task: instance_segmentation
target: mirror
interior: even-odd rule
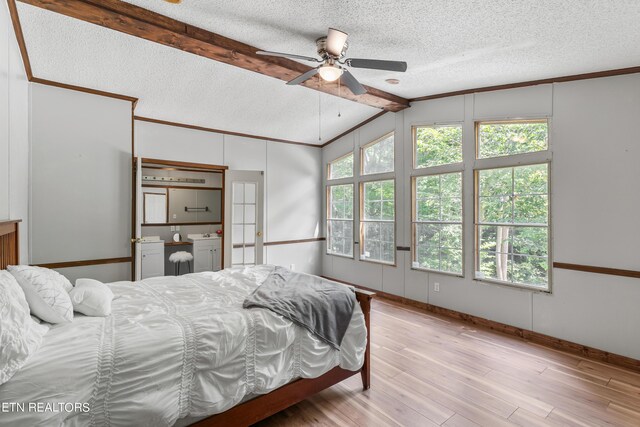
[[[167,198],[166,194],[144,192],[143,194],[144,224],[162,224],[167,222]]]
[[[169,188],[169,214],[168,223],[179,223],[183,224],[200,223],[221,223],[221,209],[222,191],[218,189]]]

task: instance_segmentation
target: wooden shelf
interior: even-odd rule
[[[167,242],[163,245],[168,246],[189,246],[193,244],[192,242],[184,242],[180,241],[182,242]]]

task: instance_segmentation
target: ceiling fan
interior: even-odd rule
[[[402,61],[394,61],[352,58],[343,59],[348,48],[347,38],[348,34],[337,29],[329,28],[327,36],[316,39],[317,53],[322,59],[293,54],[265,51],[258,51],[256,54],[288,58],[320,63],[321,65],[306,72],[287,83],[289,85],[298,85],[318,74],[324,80],[330,82],[338,80],[350,89],[353,94],[361,95],[367,92],[365,88],[345,67],[360,68],[405,72],[407,68],[407,63]]]

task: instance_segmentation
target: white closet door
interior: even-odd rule
[[[121,258],[131,257],[132,149],[131,102],[43,85],[31,84],[31,228],[30,263],[37,264]],[[101,280],[126,280],[131,278],[131,262],[125,262],[64,269],[64,273],[72,280],[80,276],[94,277]]]

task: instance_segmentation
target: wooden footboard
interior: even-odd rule
[[[359,371],[350,371],[337,367],[319,377],[311,379],[299,379],[283,386],[267,394],[260,396],[236,406],[222,413],[211,416],[192,425],[199,427],[228,426],[248,426],[277,413],[307,398],[360,372],[364,391],[370,388],[370,311],[371,301],[375,293],[362,290],[356,290],[356,297],[364,315],[367,332],[367,341],[363,366]]]

